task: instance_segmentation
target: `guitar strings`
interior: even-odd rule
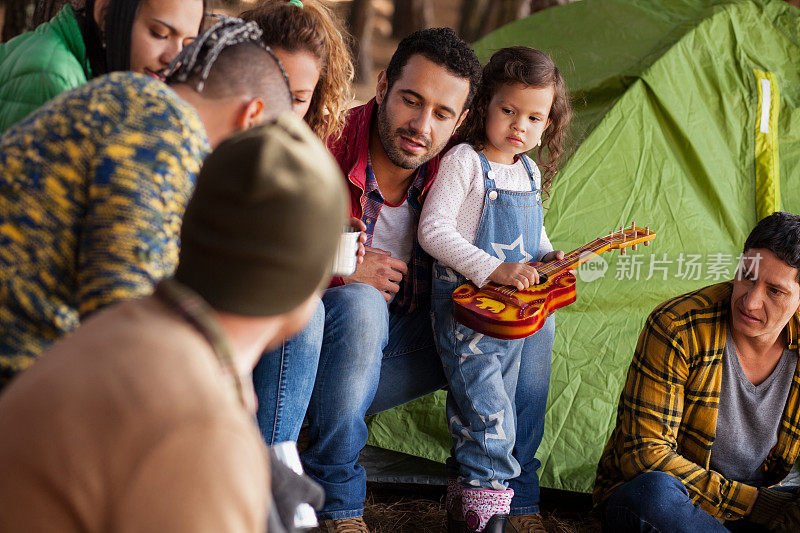
[[[574,265],[575,260],[580,261],[582,255],[586,253],[595,253],[605,246],[612,245],[605,239],[612,239],[617,236],[623,236],[623,241],[625,240],[626,230],[620,228],[620,230],[616,230],[603,237],[598,238],[583,246],[570,252],[560,260],[548,263],[540,268],[537,272],[547,275],[548,277]],[[520,291],[515,287],[508,286],[497,289],[510,296]],[[635,234],[639,233],[637,228],[633,230]],[[637,237],[633,234],[632,239]]]
[[[627,230],[622,229],[616,230],[603,237],[598,238],[584,246],[574,250],[558,261],[549,263],[538,270],[548,275],[558,272],[558,271],[569,266],[574,262],[572,260],[576,255],[578,260],[582,254],[586,252],[595,252],[607,244],[612,244],[605,240],[614,238],[622,235],[625,242],[625,237]],[[635,238],[638,233],[638,228],[634,229],[632,228],[635,234],[631,236],[631,240]]]

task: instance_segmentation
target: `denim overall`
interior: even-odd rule
[[[449,385],[446,409],[448,424],[453,441],[453,454],[459,465],[459,479],[462,485],[497,490],[508,489],[508,482],[520,474],[520,464],[513,455],[517,429],[516,396],[522,356],[527,339],[505,340],[485,336],[455,321],[453,314],[452,291],[466,280],[454,270],[436,262],[433,269],[432,312],[434,335]],[[526,157],[520,156],[531,180],[531,191],[516,191],[497,189],[493,172],[484,154],[479,152],[484,177],[485,193],[480,222],[474,245],[486,252],[506,262],[526,262],[538,259],[543,217],[540,197],[529,161]],[[544,344],[547,371],[532,379],[544,379],[544,400],[537,400],[543,418],[552,341]],[[539,435],[524,435],[526,439],[535,438],[537,448],[541,438],[541,430],[532,430]],[[537,501],[527,505],[538,505],[538,478],[534,479]],[[533,468],[533,477],[538,467],[538,461]],[[520,390],[530,390],[526,383]]]

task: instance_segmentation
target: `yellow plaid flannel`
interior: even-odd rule
[[[741,518],[755,495],[757,488],[724,477],[710,468],[711,447],[715,438],[724,349],[729,316],[732,281],[706,287],[672,299],[658,306],[649,316],[638,341],[618,406],[617,424],[601,456],[593,496],[595,504],[602,504],[619,485],[647,471],[664,471],[682,481],[694,502],[713,516],[730,520]],[[800,450],[800,370],[796,370],[779,428],[777,442],[762,465],[768,484],[778,483],[788,473]],[[798,347],[798,328],[800,317],[797,313],[788,324],[788,348],[796,351]]]

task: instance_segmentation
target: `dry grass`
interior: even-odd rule
[[[398,489],[391,489],[384,485],[370,486],[365,506],[365,520],[373,533],[444,533],[446,517],[444,506],[444,492],[440,489],[413,488],[408,486]],[[600,525],[590,513],[584,499],[576,504],[576,498],[562,495],[554,492],[546,492],[543,496],[543,515],[546,529],[552,533],[600,533]]]
[[[380,501],[376,501],[375,496],[369,492],[365,506],[365,519],[373,533],[396,533],[405,532],[438,533],[446,531],[445,526],[446,515],[443,503],[424,499],[413,499],[401,497],[393,501],[389,498],[384,496]]]

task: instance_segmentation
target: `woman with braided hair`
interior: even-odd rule
[[[68,3],[50,21],[5,43],[0,45],[0,134],[61,92],[72,89],[100,75],[115,71],[129,70],[163,80],[163,70],[185,45],[198,35],[208,0],[87,0],[82,8],[76,9]]]
[[[241,19],[256,22],[263,31],[262,41],[273,50],[287,72],[293,96],[293,109],[298,116],[302,117],[315,133],[326,143],[339,138],[344,122],[344,116],[351,101],[351,83],[353,76],[353,65],[347,41],[347,34],[340,22],[326,6],[316,0],[265,0],[255,8],[242,13]]]

